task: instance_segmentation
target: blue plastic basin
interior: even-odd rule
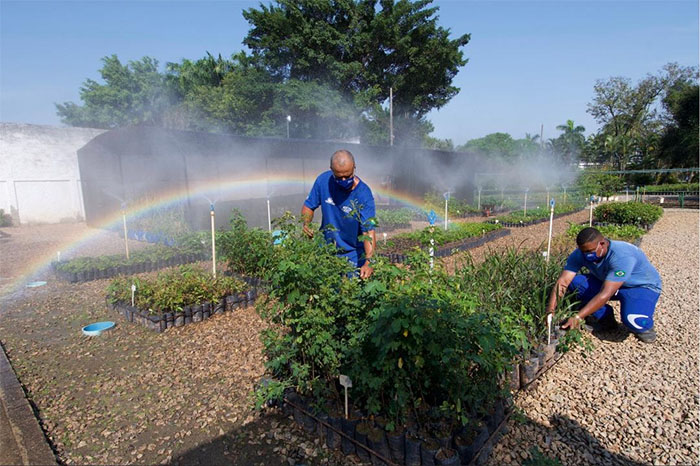
[[[104,331],[112,329],[115,325],[115,323],[111,321],[106,321],[102,322],[99,322],[88,325],[82,328],[83,334],[90,336],[98,336]]]

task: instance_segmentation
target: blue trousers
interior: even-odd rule
[[[620,300],[621,306],[621,318],[624,325],[633,333],[639,333],[651,329],[654,323],[653,317],[660,294],[647,288],[638,287],[620,288],[610,300]],[[577,274],[569,286],[569,291],[574,292],[583,305],[590,301],[601,290],[603,283],[594,276],[590,275]],[[592,314],[599,320],[610,315],[612,318],[612,309],[609,305],[605,305]]]

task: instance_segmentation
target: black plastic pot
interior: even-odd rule
[[[520,375],[521,387],[524,387],[528,384],[535,380],[538,371],[539,365],[539,358],[535,356],[525,360],[525,361],[520,364]]]
[[[488,439],[489,435],[488,429],[485,423],[479,422],[463,430],[460,434],[455,437],[455,446],[458,452],[462,464],[467,464],[472,461],[475,455],[483,446]]]
[[[192,307],[188,305],[183,307],[184,319],[184,325],[192,323]]]
[[[204,320],[208,319],[211,315],[212,307],[212,303],[210,302],[204,302],[202,306],[202,320]]]
[[[201,304],[197,304],[192,306],[192,322],[200,322],[202,321],[202,317],[203,307]]]
[[[212,314],[220,314],[226,311],[226,299],[224,298],[215,304]]]
[[[489,433],[493,433],[503,420],[505,415],[505,407],[503,399],[499,399],[494,402],[490,409],[486,418],[486,422],[488,429]]]
[[[372,423],[365,421],[356,425],[355,432],[355,440],[361,445],[367,445],[367,437],[369,433],[372,428]],[[356,446],[356,452],[359,458],[365,461],[370,461],[370,456],[369,451],[359,446]]]
[[[438,451],[440,447],[438,442],[433,439],[425,439],[421,444],[421,464],[424,466],[435,466],[435,456]]]
[[[234,295],[230,295],[225,297],[225,312],[229,312],[233,311],[234,307],[235,296]]]
[[[378,428],[372,428],[367,436],[367,443],[370,448],[385,458],[390,459],[390,452],[384,431]],[[374,454],[372,454],[371,459],[373,466],[385,465],[386,463]]]
[[[405,433],[402,429],[401,431],[395,430],[396,431],[386,433],[387,440],[392,460],[399,464],[404,464],[405,454]]]
[[[160,316],[159,325],[159,333],[164,332],[167,328],[167,320],[165,314],[163,314]]]
[[[320,439],[321,443],[324,443],[327,435],[328,429],[326,425],[330,423],[330,420],[328,414],[322,411],[318,410],[315,414],[318,419],[316,433],[317,437]]]
[[[328,448],[332,449],[336,449],[340,447],[341,443],[341,435],[336,432],[338,431],[342,431],[342,415],[339,413],[329,413],[329,424],[336,430],[328,429],[326,437],[326,444]]]
[[[361,420],[359,417],[355,418],[352,414],[350,419],[342,418],[341,423],[342,432],[347,436],[354,439],[355,428]],[[341,449],[344,454],[348,455],[352,454],[356,452],[355,444],[347,438],[343,437],[341,441]]]
[[[460,463],[460,458],[457,452],[450,448],[441,448],[437,453],[435,459],[437,465],[456,465]]]
[[[405,437],[405,459],[404,464],[407,466],[421,466],[421,441],[417,436],[407,433]]]
[[[166,323],[166,328],[172,328],[174,325],[174,315],[172,312],[168,312],[164,314],[164,316]]]
[[[174,315],[174,326],[177,327],[181,327],[185,325],[184,314],[184,313],[181,309],[180,311],[176,311]]]
[[[86,272],[82,271],[76,273],[76,280],[77,282],[81,282],[85,281],[86,277]]]

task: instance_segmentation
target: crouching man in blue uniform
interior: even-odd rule
[[[653,316],[661,291],[662,283],[659,275],[640,248],[625,242],[606,239],[597,229],[589,227],[582,230],[576,238],[578,247],[568,258],[564,270],[559,277],[549,299],[547,311],[553,313],[558,300],[568,291],[575,293],[582,304],[577,314],[567,320],[562,329],[576,328],[584,320],[595,330],[610,330],[617,327],[612,307],[607,303],[611,300],[619,300],[621,304],[621,319],[626,328],[643,342],[650,343],[656,339]],[[587,275],[579,274],[580,269],[584,266],[591,272]]]
[[[339,256],[345,257],[358,268],[360,278],[369,278],[373,272],[371,261],[376,245],[376,239],[373,221],[375,214],[375,204],[371,188],[355,175],[355,163],[353,155],[348,150],[338,150],[331,157],[330,170],[319,175],[302,207],[301,215],[304,223],[304,233],[313,238],[314,232],[310,227],[314,214],[314,210],[321,206],[322,218],[321,229],[327,242],[336,246]],[[360,236],[370,238],[362,241]]]

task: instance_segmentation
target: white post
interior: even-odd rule
[[[478,189],[478,197],[477,210],[481,210],[481,202],[480,204],[481,192],[482,188],[480,186]]]
[[[554,212],[555,200],[552,198],[550,202],[550,217],[549,228],[548,243],[547,250],[546,263],[548,264],[550,259],[551,245],[552,236],[553,232],[553,218]]]
[[[527,214],[527,205],[528,189],[525,190],[524,203],[524,216],[528,215]]]
[[[212,203],[210,206],[211,228],[212,250],[212,269],[213,277],[216,278],[216,249],[215,242],[215,213],[214,206]]]
[[[132,284],[131,287],[131,306],[134,307],[135,305],[135,294],[136,288],[135,284]]]
[[[268,229],[270,233],[271,231],[271,216],[270,205],[270,201],[268,197],[267,202],[267,209],[268,225]]]
[[[128,242],[128,233],[127,228],[126,217],[125,206],[122,206],[123,229],[124,237],[125,249],[127,261],[130,258]]]
[[[590,204],[589,219],[589,227],[592,226],[593,210],[594,201],[593,200],[593,196],[591,196]]]
[[[549,313],[547,317],[548,335],[548,345],[552,344],[551,343],[551,333],[553,316],[552,313]]]

